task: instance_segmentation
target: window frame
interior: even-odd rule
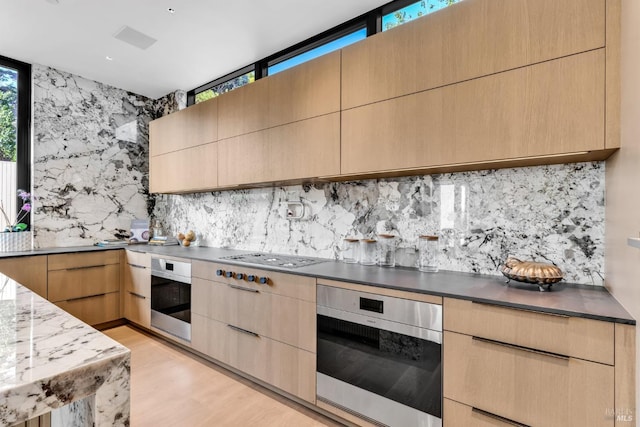
[[[16,182],[17,189],[23,189],[28,192],[31,192],[31,126],[32,118],[31,114],[32,96],[32,65],[0,55],[0,66],[13,69],[18,72],[18,77],[17,84],[18,88],[17,95],[17,116],[16,135],[17,139],[16,146],[17,152],[16,167],[17,171]],[[27,225],[27,229],[31,229],[31,213],[21,221]],[[17,209],[16,215],[22,207],[21,200],[16,193]]]
[[[382,17],[417,2],[414,0],[394,0],[372,10],[298,43],[237,70],[187,92],[187,106],[195,104],[196,94],[238,77],[252,70],[254,71],[254,82],[268,75],[268,68],[279,63],[335,40],[352,32],[363,28],[367,29],[366,38],[383,31],[382,24]]]

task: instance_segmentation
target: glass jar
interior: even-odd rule
[[[419,238],[419,270],[423,272],[438,272],[439,239],[438,236],[432,235],[421,235]]]
[[[378,251],[378,264],[383,267],[395,267],[396,257],[395,258],[396,244],[396,240],[394,235],[386,234],[379,234]]]
[[[377,262],[377,241],[374,239],[360,239],[360,258],[359,262],[363,265],[375,265]]]
[[[349,238],[345,238],[343,244],[342,258],[343,262],[348,263],[357,263],[359,260],[359,239]]]

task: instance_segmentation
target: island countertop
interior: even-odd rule
[[[129,426],[129,380],[130,350],[82,322],[4,275],[0,274],[0,425],[12,425],[47,413],[52,411],[52,425],[57,418],[63,424],[74,418],[93,419],[96,426]]]

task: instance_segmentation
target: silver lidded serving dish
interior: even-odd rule
[[[563,279],[563,275],[562,270],[555,265],[530,261],[522,261],[513,257],[508,257],[504,264],[500,266],[500,270],[503,275],[508,278],[507,283],[513,280],[526,283],[537,284],[540,291],[545,291],[544,286],[547,286],[547,290],[551,290],[551,286]]]

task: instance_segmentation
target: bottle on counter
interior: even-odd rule
[[[439,237],[435,235],[421,235],[418,240],[419,254],[419,270],[423,272],[437,272],[439,268],[438,266],[439,250]]]

